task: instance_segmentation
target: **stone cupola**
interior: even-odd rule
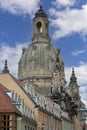
[[[42,2],[40,2],[40,6],[39,10],[35,13],[35,17],[33,19],[34,33],[32,38],[32,42],[34,43],[38,42],[42,42],[49,43],[50,42],[49,31],[49,22],[48,17],[44,10],[43,11]]]
[[[51,84],[52,76],[53,71],[59,67],[59,71],[62,71],[59,73],[59,77],[64,81],[64,64],[62,59],[60,55],[60,51],[59,49],[55,49],[51,43],[51,41],[49,35],[49,22],[48,17],[43,8],[42,3],[43,2],[40,2],[40,6],[38,11],[36,12],[34,17],[33,20],[33,27],[34,29],[32,39],[32,43],[25,49],[24,47],[23,50],[22,55],[19,62],[18,67],[18,78],[21,80],[32,80],[34,85],[38,87],[35,87],[36,91],[37,91],[43,94],[48,95],[50,92],[51,87],[50,89]]]
[[[71,94],[74,100],[76,100],[80,99],[79,90],[79,85],[77,83],[77,76],[76,78],[74,68],[72,68],[72,72],[69,85],[71,90]]]
[[[77,84],[77,79],[75,75],[74,68],[72,68],[72,74],[70,80],[70,84]]]

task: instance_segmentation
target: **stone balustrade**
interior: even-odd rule
[[[66,113],[66,112],[61,110],[60,105],[55,103],[51,100],[51,102],[48,100],[47,99],[44,95],[38,94],[40,93],[35,92],[32,86],[33,85],[30,85],[27,81],[24,85],[24,87],[22,83],[22,85],[23,89],[27,92],[25,93],[29,93],[29,94],[34,101],[37,105],[37,106],[42,108],[42,109],[46,110],[52,114],[59,118],[64,117],[65,118],[69,118],[68,113]]]

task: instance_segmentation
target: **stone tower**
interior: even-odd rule
[[[9,73],[8,65],[7,64],[7,60],[5,60],[5,63],[3,73]]]
[[[18,65],[18,78],[23,81],[29,80],[27,81],[32,82],[33,88],[34,86],[35,91],[37,91],[42,94],[47,95],[49,95],[51,91],[51,87],[53,78],[53,73],[57,71],[57,78],[60,78],[58,79],[64,86],[65,82],[64,68],[64,64],[63,61],[60,55],[60,49],[56,49],[52,46],[51,41],[49,34],[49,22],[48,17],[44,10],[43,11],[42,3],[41,1],[39,10],[35,13],[35,15],[33,19],[33,25],[34,31],[32,38],[32,42],[27,49],[23,48],[23,52]]]
[[[73,98],[74,101],[75,99],[75,101],[80,99],[79,90],[79,85],[77,83],[77,79],[75,75],[74,68],[72,68],[72,74],[70,80],[69,86],[71,91],[71,94]]]

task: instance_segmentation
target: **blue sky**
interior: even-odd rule
[[[65,64],[65,68],[66,80],[69,81],[72,69],[70,68],[74,67],[78,82],[78,83],[81,87],[80,88],[80,93],[85,103],[87,104],[86,99],[87,101],[86,91],[87,93],[87,1],[85,0],[43,0],[43,7],[47,14],[49,18],[50,24],[50,32],[51,42],[54,46],[56,48],[60,48],[61,50],[61,54]],[[21,55],[21,51],[24,45],[26,47],[31,43],[31,39],[33,32],[33,26],[32,19],[34,15],[34,13],[38,10],[39,6],[39,0],[31,0],[33,1],[25,0],[0,0],[0,71],[4,70],[3,69],[4,64],[4,60],[7,59],[10,72],[16,76],[17,74],[17,67],[19,59]]]

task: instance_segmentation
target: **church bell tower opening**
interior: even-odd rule
[[[48,17],[44,10],[43,11],[42,2],[40,2],[40,9],[35,13],[35,17],[33,19],[34,31],[32,39],[33,44],[34,43],[40,41],[42,41],[46,43],[49,43],[50,42],[49,31],[49,22]]]
[[[38,22],[36,23],[37,33],[42,33],[42,23],[41,22]]]

